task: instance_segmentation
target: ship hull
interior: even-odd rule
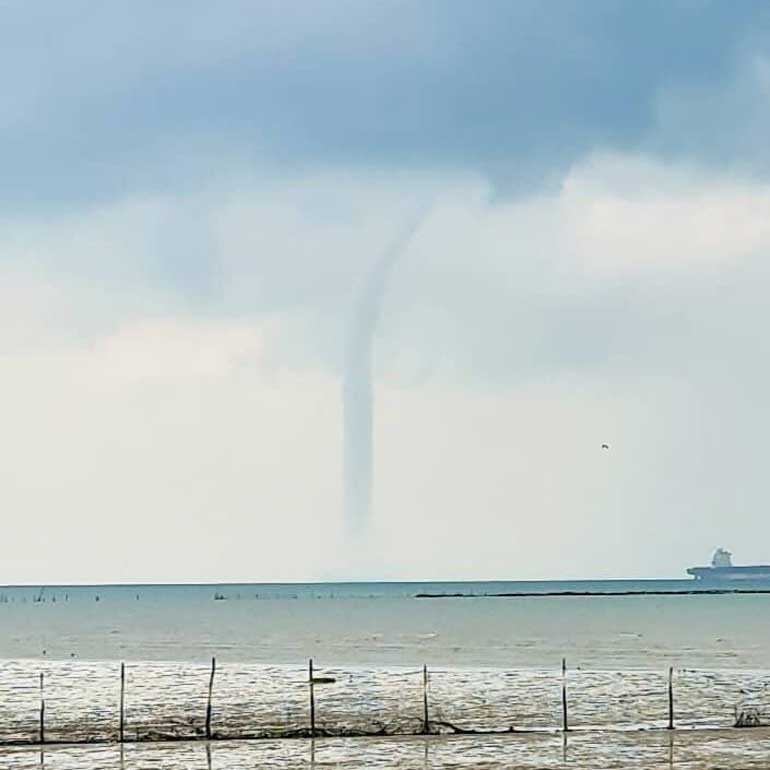
[[[770,565],[756,565],[752,566],[730,567],[694,567],[687,569],[687,573],[694,577],[696,581],[715,583],[730,583],[750,581],[770,581]]]

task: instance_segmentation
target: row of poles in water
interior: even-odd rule
[[[308,665],[309,702],[310,722],[310,737],[317,737],[315,686],[335,683],[335,678],[316,675],[312,658]],[[212,656],[208,686],[205,719],[205,736],[209,741],[214,737],[212,729],[213,693],[216,670],[216,658]],[[118,742],[125,743],[125,663],[121,663],[120,672],[119,719]],[[428,689],[429,677],[427,665],[424,665],[422,671],[423,734],[431,734]],[[567,678],[567,666],[566,659],[562,658],[561,698],[562,716],[562,732],[569,732]],[[43,745],[46,741],[45,730],[45,716],[46,704],[44,694],[44,673],[40,672],[39,743]],[[668,722],[667,729],[674,730],[673,666],[668,669]]]

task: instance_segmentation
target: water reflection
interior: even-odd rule
[[[507,770],[513,766],[521,770],[541,770],[544,766],[567,770],[594,770],[599,767],[611,767],[620,770],[643,767],[670,768],[718,767],[722,770],[767,770],[770,751],[770,730],[758,728],[753,730],[681,731],[674,733],[662,730],[640,732],[575,730],[567,734],[556,732],[490,736],[416,736],[400,738],[322,738],[314,741],[298,740],[219,741],[210,743],[167,742],[145,744],[73,746],[17,747],[0,748],[0,769],[8,770],[146,770],[153,768],[168,770],[214,770],[213,755],[217,755],[217,767],[229,770],[256,768],[267,770],[294,770],[298,767],[321,768],[344,767],[348,770],[368,770],[375,767],[385,770],[441,770],[450,766],[455,770]]]

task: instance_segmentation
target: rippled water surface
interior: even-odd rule
[[[541,584],[363,584],[311,586],[158,586],[0,589],[0,744],[0,768],[35,767],[67,768],[210,767],[280,767],[579,767],[671,766],[692,767],[750,767],[769,746],[765,729],[729,730],[740,717],[766,725],[770,716],[770,595],[537,596],[545,590],[680,589],[680,582],[647,583]],[[44,754],[9,743],[38,743],[42,724],[46,742],[111,741],[118,737],[120,718],[120,663],[125,660],[124,735],[127,741],[197,740],[191,743],[125,745],[123,766],[118,747],[45,747]],[[317,674],[335,681],[314,687],[317,734],[339,737],[316,740],[314,750],[298,736],[310,734],[310,710],[307,659],[314,657]],[[343,738],[359,733],[418,734],[425,728],[424,663],[428,668],[428,720],[430,732],[446,734],[428,739]],[[568,660],[566,683],[570,733],[566,750],[558,733],[562,723],[562,656]],[[211,731],[216,740],[207,752],[204,740],[212,656],[218,660],[212,693]],[[673,667],[675,738],[668,731],[668,668]],[[416,599],[416,592],[474,593],[472,598]],[[492,598],[483,594],[530,588],[535,596]],[[445,735],[457,731],[508,733],[496,736]],[[243,737],[264,739],[256,743],[228,742]],[[623,765],[633,756],[644,757],[644,763]]]
[[[119,731],[120,673],[115,662],[6,661],[0,664],[0,742],[38,742],[40,735],[40,670],[43,674],[44,738],[49,742],[116,740]],[[470,731],[553,730],[562,726],[561,673],[555,669],[429,669],[427,694],[429,727],[434,732]],[[424,728],[423,671],[410,669],[329,667],[316,672],[335,681],[314,687],[316,729],[322,734],[339,735],[354,733],[420,733]],[[227,663],[217,670],[213,687],[211,731],[215,737],[280,737],[308,733],[310,726],[308,671],[298,667],[277,667]],[[124,736],[128,741],[204,737],[210,672],[206,666],[188,663],[135,662],[127,665],[124,700]],[[665,727],[668,722],[668,692],[665,672],[645,670],[610,671],[581,669],[567,673],[568,725],[575,728],[643,729]],[[770,716],[770,671],[730,670],[713,671],[677,670],[674,676],[674,714],[677,727],[731,727],[739,714],[751,711],[765,724]]]
[[[341,584],[294,586],[151,586],[0,589],[0,658],[167,660],[205,660],[212,657],[270,664],[295,664],[314,656],[326,664],[551,667],[565,655],[579,665],[596,668],[736,667],[764,668],[770,659],[770,595],[531,596],[493,599],[482,594],[503,591],[586,590],[677,590],[694,585],[685,581],[607,581],[591,583]],[[474,593],[474,598],[414,599],[415,593]]]
[[[59,747],[45,750],[7,749],[0,753],[0,765],[6,770],[89,770],[94,767],[103,770],[230,770],[234,768],[292,768],[355,770],[401,769],[426,770],[450,769],[465,770],[501,770],[563,768],[571,770],[627,770],[638,768],[649,770],[705,770],[710,767],[728,770],[766,770],[770,753],[770,733],[763,729],[738,731],[615,733],[574,733],[567,736],[549,734],[524,736],[337,739],[214,743],[210,744],[143,744],[127,746]]]

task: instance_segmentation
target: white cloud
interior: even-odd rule
[[[6,580],[293,579],[366,574],[393,577],[540,577],[678,573],[684,562],[704,557],[713,545],[731,545],[742,559],[762,559],[761,542],[767,539],[762,438],[770,426],[764,403],[769,374],[764,355],[766,258],[770,244],[770,195],[761,183],[624,156],[595,156],[574,167],[556,193],[492,204],[486,184],[469,177],[415,177],[417,192],[403,200],[409,177],[319,175],[239,186],[240,193],[202,190],[193,197],[133,200],[49,219],[6,220],[0,228],[0,357],[3,499]],[[375,519],[372,537],[353,554],[341,531],[341,432],[337,368],[352,296],[370,264],[418,202],[434,195],[435,205],[390,282],[377,341]],[[157,267],[191,245],[189,206],[204,236],[207,275],[214,276],[208,294],[191,294],[183,257],[177,274]]]
[[[623,272],[629,268],[686,269],[697,263],[719,264],[726,260],[736,262],[770,245],[770,186],[729,177],[709,176],[691,167],[669,167],[660,163],[614,156],[596,158],[573,171],[564,182],[559,220],[564,223],[563,243],[566,250],[573,250],[583,263],[593,269]]]
[[[5,356],[0,371],[4,385],[2,458],[8,580],[128,580],[225,578],[296,578],[319,571],[319,547],[336,535],[339,466],[335,451],[328,451],[338,423],[334,383],[318,372],[262,371],[259,353],[262,330],[236,324],[211,324],[177,319],[120,330],[96,345],[39,356]]]
[[[174,318],[149,320],[119,328],[116,332],[99,340],[89,352],[84,355],[81,365],[75,364],[79,379],[84,384],[108,380],[130,381],[150,383],[154,381],[196,381],[205,382],[212,379],[225,379],[241,368],[255,365],[263,348],[262,338],[258,330],[242,323],[232,322],[210,322]]]

